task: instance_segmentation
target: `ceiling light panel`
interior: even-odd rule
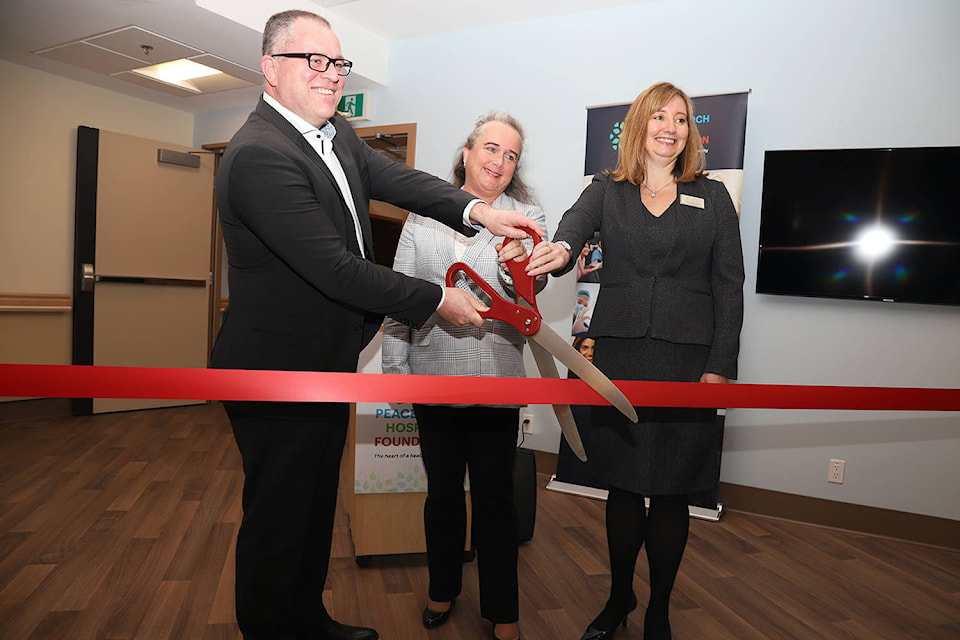
[[[177,86],[152,79],[135,73],[131,71],[127,71],[112,75],[113,77],[122,80],[148,88],[153,90],[180,97],[189,97],[197,95],[197,91],[188,90]]]
[[[261,73],[211,54],[208,53],[190,58],[190,60],[221,71],[227,74],[246,81],[252,84],[259,84],[263,82],[263,76]]]
[[[177,96],[184,97],[248,87],[262,83],[264,77],[258,72],[134,25],[131,25],[34,52],[39,55],[64,63]],[[196,79],[178,84],[132,72],[134,70],[180,59],[187,59],[223,72],[205,79]]]

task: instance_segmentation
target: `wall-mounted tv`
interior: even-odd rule
[[[948,305],[960,305],[960,181],[955,177],[960,168],[960,147],[803,150],[770,150],[765,152],[756,293]]]

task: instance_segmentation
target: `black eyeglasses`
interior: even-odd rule
[[[309,67],[315,71],[320,72],[324,72],[328,70],[332,63],[339,76],[348,76],[354,64],[350,61],[342,58],[332,58],[321,53],[282,53],[280,54],[272,54],[271,57],[301,58],[306,59]]]

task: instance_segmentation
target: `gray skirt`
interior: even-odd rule
[[[636,407],[640,422],[634,426],[612,406],[593,406],[590,433],[586,444],[588,473],[601,484],[647,496],[688,494],[715,489],[719,481],[723,428],[723,418],[717,415],[716,409]],[[595,344],[594,364],[612,380],[633,380],[698,382],[704,372],[710,348],[703,345],[678,344],[647,338],[622,338],[598,337]]]

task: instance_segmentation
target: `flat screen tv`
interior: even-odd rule
[[[756,289],[757,293],[946,305],[960,305],[960,187],[954,175],[960,170],[960,147],[806,150],[770,150],[765,152],[760,225],[760,243]]]

